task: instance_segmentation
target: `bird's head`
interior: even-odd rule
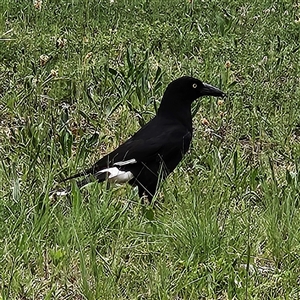
[[[190,102],[190,103],[199,98],[203,96],[225,97],[227,95],[223,91],[211,85],[204,83],[197,79],[189,76],[185,76],[177,79],[171,82],[168,86],[165,93],[166,96],[180,98],[185,101]]]

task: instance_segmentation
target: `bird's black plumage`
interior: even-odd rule
[[[191,142],[193,129],[192,124],[191,105],[193,101],[202,96],[217,96],[221,97],[226,96],[222,91],[199,80],[191,77],[186,76],[177,79],[169,84],[164,94],[156,116],[129,139],[112,152],[103,157],[87,170],[64,180],[81,177],[86,177],[77,185],[81,186],[87,183],[90,175],[100,182],[108,178],[113,181],[128,181],[131,185],[138,186],[140,196],[147,195],[150,201],[154,195],[161,180],[171,173],[181,160],[184,155],[188,150]]]

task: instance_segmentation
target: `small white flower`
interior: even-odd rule
[[[33,3],[35,8],[38,10],[41,10],[42,6],[42,0],[35,0]]]
[[[48,61],[49,61],[50,57],[48,55],[44,54],[43,53],[40,57],[40,64],[41,66],[45,66]]]

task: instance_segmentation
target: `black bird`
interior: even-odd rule
[[[175,168],[188,150],[191,142],[193,129],[192,124],[191,105],[193,101],[202,96],[209,96],[224,97],[225,95],[221,90],[192,77],[185,76],[175,80],[169,84],[164,94],[156,116],[129,139],[115,150],[103,157],[91,167],[84,171],[63,180],[63,181],[84,176],[83,180],[77,183],[80,188],[93,180],[100,182],[107,180],[111,182],[122,183],[128,182],[133,186],[138,186],[139,196],[147,196],[148,200],[151,201],[161,181],[167,177]],[[57,194],[65,194],[66,192],[57,192]]]

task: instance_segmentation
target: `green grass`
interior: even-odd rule
[[[300,299],[300,247],[300,104],[300,47],[300,5],[295,1],[193,1],[124,0],[106,1],[43,1],[40,9],[36,9],[32,1],[14,1],[2,0],[0,4],[0,240],[0,299]],[[214,99],[204,98],[194,106],[194,138],[190,153],[163,185],[154,204],[146,207],[141,204],[136,190],[128,186],[110,186],[95,184],[80,192],[74,184],[70,198],[49,199],[48,192],[63,178],[85,168],[133,134],[139,127],[153,117],[165,87],[172,80],[183,75],[191,75],[222,88],[229,95],[223,104]]]

